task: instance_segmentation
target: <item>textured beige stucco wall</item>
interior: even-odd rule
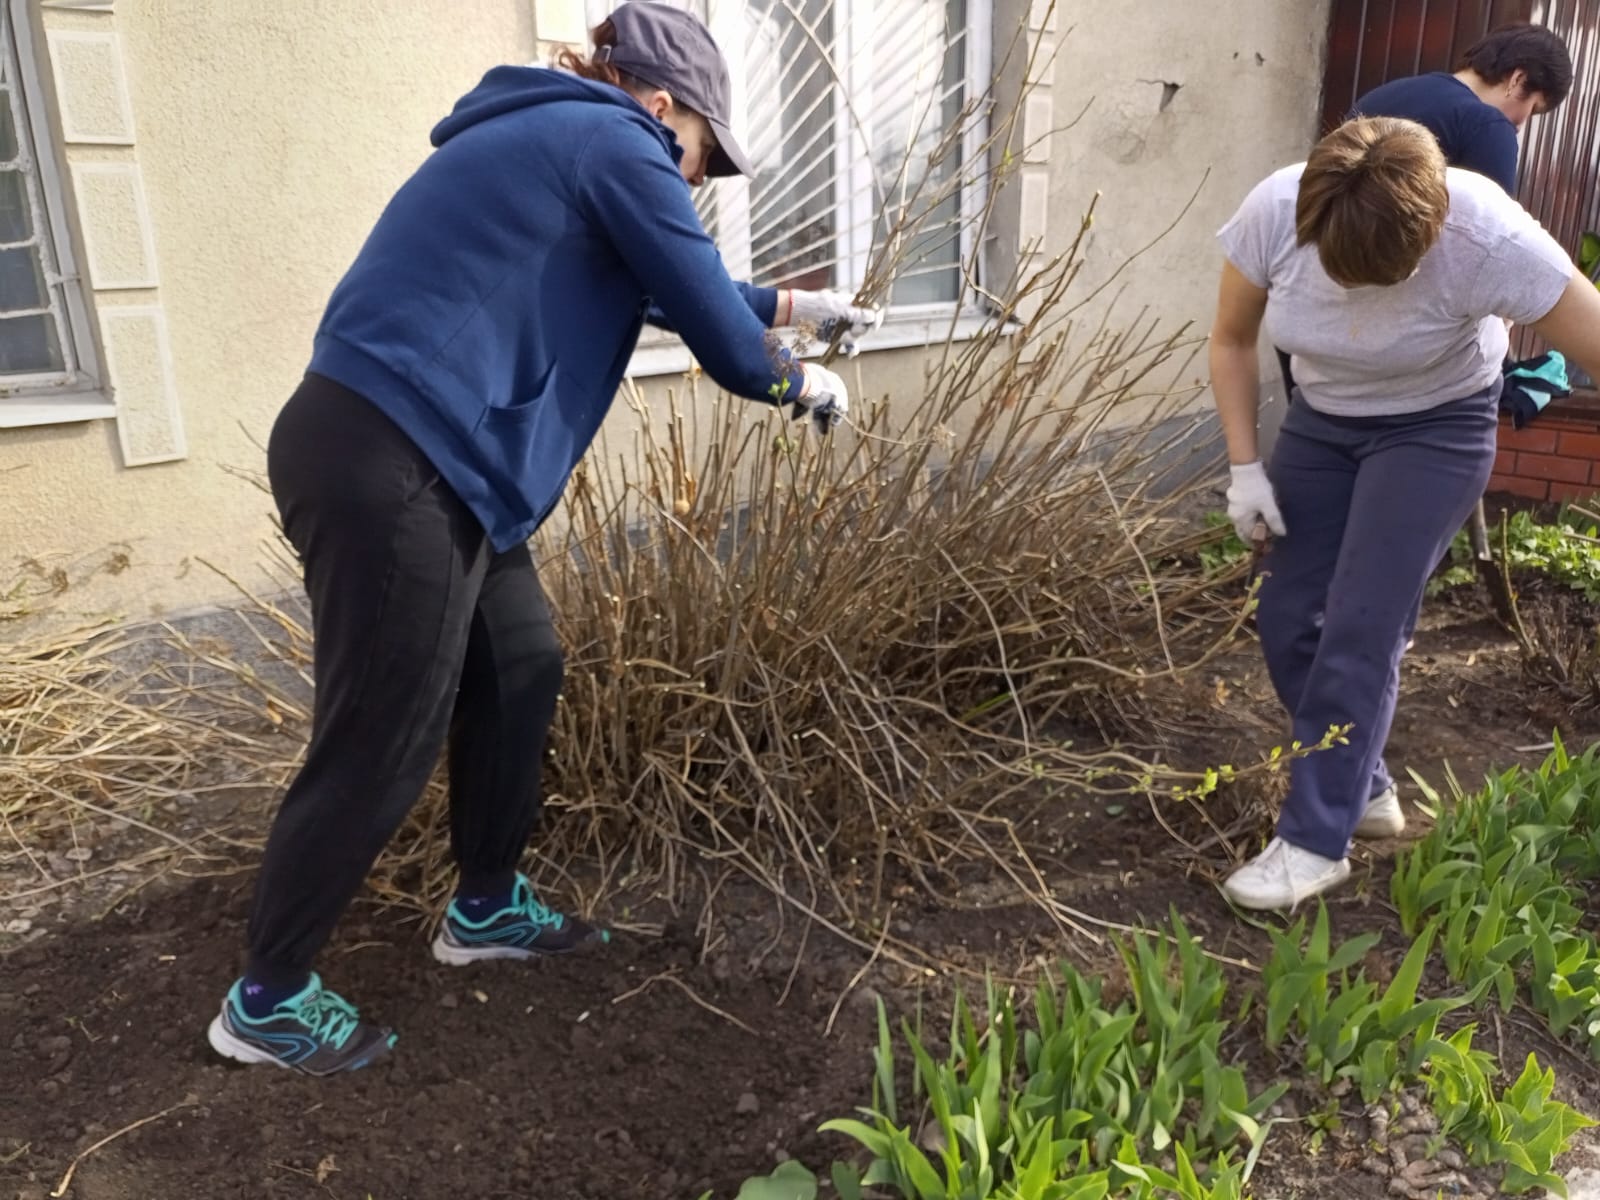
[[[0,589],[18,558],[58,560],[79,583],[59,599],[62,609],[139,617],[224,599],[230,587],[193,560],[206,559],[246,580],[255,580],[269,532],[269,498],[227,470],[263,468],[258,445],[304,368],[321,306],[394,189],[427,153],[429,128],[495,63],[528,61],[534,54],[533,4],[528,0],[116,0],[111,17],[47,10],[46,28],[114,29],[120,40],[160,275],[159,289],[190,456],[184,462],[123,468],[113,422],[0,430]],[[124,549],[129,564],[119,574],[92,574],[113,545]]]
[[[1304,158],[1317,134],[1328,15],[1328,0],[1232,0],[1220,5],[1185,0],[1128,0],[1115,4],[1071,4],[1057,1],[1058,32],[1051,93],[1058,126],[1083,113],[1075,125],[1050,138],[1047,247],[1054,252],[1067,248],[1096,190],[1101,193],[1093,229],[1086,240],[1084,282],[1109,280],[1130,256],[1160,236],[1160,240],[1115,278],[1116,312],[1131,320],[1143,308],[1173,329],[1187,320],[1200,335],[1211,325],[1221,258],[1214,235],[1252,186],[1275,168]],[[1202,354],[1182,380],[1198,385],[1207,377]]]

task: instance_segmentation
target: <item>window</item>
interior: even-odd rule
[[[965,295],[962,273],[978,190],[967,160],[975,159],[984,134],[970,116],[974,82],[987,80],[990,0],[668,0],[692,7],[706,20],[730,62],[736,125],[756,172],[754,179],[715,179],[697,191],[696,204],[733,277],[777,287],[860,289],[876,248],[903,229],[896,214],[915,212],[914,235],[898,254],[901,267],[890,295],[891,317],[909,337],[879,336],[874,345],[919,344],[929,336],[929,316],[948,316]],[[656,353],[676,341],[647,335],[633,364],[636,374],[679,369],[677,356]],[[604,18],[611,5],[606,0],[587,0],[591,25]]]
[[[63,196],[35,58],[35,42],[24,4],[9,0],[0,3],[0,427],[114,416],[114,408],[100,391],[82,286],[72,260]]]
[[[946,132],[961,123],[971,76],[988,65],[973,62],[969,40],[969,0],[710,0],[709,22],[728,55],[743,102],[744,136],[757,175],[752,179],[714,182],[714,233],[730,262],[747,263],[752,281],[772,286],[858,288],[864,280],[872,250],[893,233],[894,213],[929,209],[912,244],[906,248],[891,302],[898,307],[955,302],[961,294],[962,196],[951,185],[962,168],[960,148],[937,154]]]

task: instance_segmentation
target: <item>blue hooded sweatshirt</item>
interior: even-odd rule
[[[436,150],[394,196],[331,299],[316,336],[310,369],[366,397],[409,436],[481,522],[494,549],[501,552],[527,539],[550,512],[609,409],[646,316],[677,330],[713,380],[734,394],[775,403],[797,399],[804,385],[798,366],[766,333],[776,307],[776,292],[733,283],[699,219],[678,165],[682,152],[672,134],[623,91],[553,69],[504,66],[492,69],[431,134]]]

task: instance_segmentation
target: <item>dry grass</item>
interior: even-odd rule
[[[194,815],[195,801],[209,791],[232,790],[254,777],[255,763],[268,744],[248,734],[249,724],[225,719],[237,700],[212,709],[206,690],[178,687],[170,635],[158,630],[128,631],[89,627],[13,645],[0,662],[0,865],[26,865],[6,878],[17,883],[5,899],[20,903],[78,881],[113,872],[124,874],[179,860],[192,864],[221,863],[225,852],[207,828],[208,814]],[[218,695],[233,695],[229,684],[215,689]]]

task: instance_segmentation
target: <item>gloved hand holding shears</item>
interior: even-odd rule
[[[857,339],[878,328],[883,321],[883,309],[875,307],[858,305],[850,294],[834,290],[809,291],[793,290],[779,290],[774,326],[782,327],[805,326],[814,331],[815,340],[831,343],[836,334],[841,335],[840,347],[848,357],[853,357],[859,350]]]
[[[846,418],[849,408],[848,390],[842,378],[836,373],[818,364],[809,362],[800,364],[805,377],[805,386],[799,398],[793,402],[791,413],[795,419],[809,412],[819,433],[827,433]]]

